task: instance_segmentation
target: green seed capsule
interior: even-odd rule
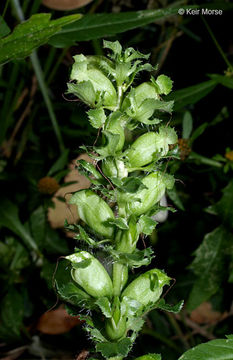
[[[153,207],[156,203],[160,201],[165,192],[166,188],[171,189],[174,184],[174,180],[173,176],[159,172],[155,172],[157,173],[152,173],[144,178],[141,182],[148,188],[136,192],[134,196],[135,200],[129,203],[127,212],[138,216],[145,213]]]
[[[67,255],[66,259],[70,260],[72,264],[73,269],[71,271],[71,275],[74,281],[86,291],[86,293],[96,298],[101,297],[111,297],[113,291],[112,282],[107,272],[101,263],[89,253],[85,251],[81,251],[68,256]]]
[[[123,178],[128,176],[128,172],[127,169],[126,169],[123,161],[115,159],[113,157],[109,157],[105,159],[104,159],[102,163],[102,170],[107,177],[112,178]]]
[[[77,205],[80,218],[91,228],[97,233],[107,238],[112,238],[114,231],[114,227],[107,224],[106,225],[106,221],[110,219],[114,219],[114,215],[111,209],[108,204],[95,193],[90,190],[82,190],[77,192],[72,196],[70,200],[70,204],[73,204]]]
[[[145,165],[148,164],[154,160],[158,151],[157,147],[156,146],[156,142],[157,134],[154,132],[149,132],[145,134],[144,134],[137,139],[131,146],[129,150],[126,152],[127,156],[129,167],[132,168],[140,167]]]
[[[141,275],[129,284],[127,288],[123,291],[122,296],[123,297],[125,296],[129,298],[137,301],[146,306],[150,303],[155,303],[159,299],[161,295],[163,290],[163,286],[168,285],[171,279],[164,273],[158,269],[153,269]]]
[[[93,87],[96,94],[97,99],[97,93],[102,94],[102,101],[103,105],[110,109],[115,108],[117,101],[117,96],[116,91],[112,83],[98,67],[92,59],[94,57],[85,57],[83,54],[74,56],[75,63],[73,64],[70,78],[77,81],[77,83],[87,82],[90,81]],[[86,94],[87,100],[86,102],[88,103],[88,94]],[[75,90],[75,85],[73,87]]]
[[[125,140],[124,125],[124,120],[120,112],[116,112],[111,115],[110,115],[106,123],[105,130],[109,131],[114,134],[118,134],[119,136],[119,140],[115,150],[117,152],[121,151],[124,145]]]

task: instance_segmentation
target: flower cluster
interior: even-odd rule
[[[137,243],[141,236],[150,235],[157,224],[152,217],[162,209],[160,202],[167,189],[173,189],[174,177],[166,172],[166,159],[172,156],[171,148],[177,143],[177,135],[174,129],[168,125],[173,105],[173,101],[164,101],[162,97],[172,90],[172,81],[164,74],[133,87],[134,78],[140,71],[153,72],[154,68],[146,61],[150,57],[130,48],[123,51],[119,42],[104,41],[104,46],[110,53],[107,57],[75,55],[67,92],[75,95],[91,108],[87,113],[90,124],[101,133],[96,146],[84,148],[94,160],[94,165],[82,159],[77,163],[79,171],[88,177],[92,184],[91,188],[78,191],[72,195],[70,203],[76,205],[82,224],[67,224],[68,229],[74,231],[79,246],[72,255],[66,256],[65,266],[60,266],[56,275],[56,285],[58,294],[66,302],[69,313],[77,315],[78,308],[90,310],[92,315],[83,316],[88,333],[96,343],[96,350],[101,352],[104,357],[126,356],[143,324],[143,315],[153,308],[169,308],[161,298],[164,286],[169,284],[171,279],[161,270],[154,268],[141,274],[132,280],[128,278],[129,270],[150,264],[154,256],[151,247],[140,251],[137,247]],[[130,143],[129,136],[134,129],[137,136],[136,140]]]

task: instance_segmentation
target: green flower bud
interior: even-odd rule
[[[101,102],[106,108],[110,109],[114,109],[117,103],[117,96],[116,91],[111,81],[104,74],[101,70],[97,68],[97,62],[91,60],[94,57],[85,57],[83,54],[74,56],[75,63],[73,64],[71,73],[70,78],[72,80],[76,80],[78,84],[68,84],[68,88],[69,92],[72,92],[79,96],[80,88],[79,84],[90,82],[94,90],[95,94],[95,101],[99,100],[98,99],[98,93],[102,97]],[[89,104],[91,103],[93,106],[93,96],[89,99],[87,90],[84,95],[82,90],[81,96],[82,100]]]
[[[112,238],[114,231],[114,227],[105,222],[110,219],[114,219],[114,215],[111,209],[107,203],[101,198],[97,194],[90,190],[82,190],[77,192],[72,196],[70,200],[70,204],[75,204],[78,208],[79,217],[91,228],[97,233],[107,238]]]
[[[118,297],[115,297],[114,300],[112,310],[112,317],[107,319],[105,329],[109,339],[114,341],[119,339],[125,334],[126,330],[126,317],[122,314],[121,305]]]
[[[102,264],[94,257],[89,253],[85,251],[81,251],[68,256],[67,255],[66,259],[70,260],[72,264],[73,269],[71,271],[71,275],[74,281],[86,291],[86,293],[96,298],[101,297],[111,297],[113,289],[111,279]]]
[[[109,158],[104,159],[102,163],[102,170],[107,177],[112,178],[122,178],[127,177],[128,173],[127,169],[126,169],[123,161],[119,160],[116,159],[112,157],[107,157]]]
[[[139,302],[143,305],[146,306],[151,303],[155,303],[159,299],[161,295],[163,290],[163,286],[168,285],[171,279],[164,273],[158,269],[153,269],[141,275],[130,283],[124,291],[123,290],[122,297],[126,296],[131,299],[135,300]]]
[[[160,201],[165,192],[166,188],[171,189],[174,184],[174,180],[173,176],[160,172],[155,172],[157,173],[152,173],[147,176],[143,178],[142,183],[148,188],[140,190],[134,194],[134,198],[131,198],[131,202],[128,205],[128,212],[137,216],[143,214],[152,208],[156,203]]]

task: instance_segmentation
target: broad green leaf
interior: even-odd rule
[[[0,14],[0,38],[1,38],[9,34],[10,33],[10,29],[5,21]]]
[[[57,34],[52,37],[49,41],[49,44],[58,47],[65,47],[80,41],[86,41],[94,39],[107,37],[139,27],[143,26],[150,23],[163,20],[172,15],[177,15],[178,10],[180,7],[169,7],[164,9],[148,10],[144,10],[133,12],[110,13],[96,14],[90,14],[86,15],[79,21],[65,27]],[[188,8],[193,8],[191,4]],[[186,6],[182,7],[186,9]],[[194,7],[198,9],[198,6]]]
[[[223,195],[219,202],[218,202],[210,208],[215,211],[222,220],[224,224],[225,224],[231,228],[233,228],[233,181],[230,181],[223,191]]]
[[[66,167],[68,163],[68,160],[69,150],[67,149],[63,151],[63,152],[60,156],[52,166],[47,174],[47,176],[52,176],[57,173],[57,172],[62,170]]]
[[[174,109],[172,110],[176,111],[181,109],[187,105],[194,104],[204,97],[214,89],[216,85],[217,84],[215,80],[208,80],[208,81],[200,83],[196,85],[185,88],[180,90],[174,91],[172,93],[165,97],[165,100],[174,100]]]
[[[24,303],[23,296],[13,287],[11,287],[8,292],[2,300],[1,302],[0,323],[0,338],[7,342],[15,341],[19,341],[21,332],[23,328]]]
[[[218,227],[213,231],[205,236],[203,242],[195,252],[195,258],[190,267],[197,277],[190,294],[188,301],[186,305],[188,310],[192,310],[199,306],[202,302],[206,301],[213,295],[217,292],[225,275],[224,273],[225,267],[224,261],[225,257],[225,249],[227,245],[227,241],[232,240],[232,235],[226,230],[222,227]]]
[[[233,89],[233,77],[227,76],[216,74],[210,74],[209,77],[218,83],[220,83],[222,85],[231,89]]]
[[[12,60],[21,59],[27,57],[33,50],[42,45],[48,42],[48,39],[57,32],[65,25],[77,20],[82,16],[78,14],[71,15],[59,18],[55,20],[50,20],[51,14],[47,13],[38,14],[32,15],[30,19],[16,26],[12,33],[6,37],[0,39],[0,63],[5,63]]]
[[[35,241],[32,237],[27,228],[27,227],[22,224],[18,216],[18,210],[17,206],[13,204],[10,200],[6,199],[2,199],[0,205],[0,225],[7,228],[21,238],[27,248],[37,251],[38,247]]]
[[[182,138],[185,139],[189,139],[190,136],[192,131],[193,126],[193,122],[191,113],[188,111],[186,111],[183,118],[182,129]]]
[[[96,350],[100,352],[106,358],[108,358],[118,356],[123,356],[125,357],[128,353],[129,352],[132,345],[131,341],[129,338],[125,338],[117,342],[113,343],[109,342],[103,342],[96,345]]]
[[[185,352],[178,360],[233,360],[233,337],[228,337],[230,338],[224,339],[213,340],[203,344],[198,345],[195,347]]]
[[[156,305],[156,308],[166,311],[174,313],[179,313],[183,307],[184,303],[184,301],[182,300],[175,305],[166,304],[164,299],[160,299]]]

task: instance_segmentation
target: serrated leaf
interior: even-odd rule
[[[93,340],[97,342],[101,342],[101,344],[105,342],[106,340],[106,339],[97,328],[93,328],[87,327],[86,329],[87,331],[90,335]],[[99,344],[96,345],[96,346],[97,347]]]
[[[186,111],[183,118],[182,127],[182,138],[185,139],[189,139],[190,136],[192,131],[193,125],[192,117],[190,112],[188,111]]]
[[[100,108],[92,109],[87,112],[89,121],[92,126],[97,129],[98,129],[103,126],[106,120],[106,116],[103,108],[102,107]]]
[[[121,263],[130,267],[131,268],[138,268],[144,265],[149,265],[154,257],[153,252],[153,250],[149,247],[143,250],[135,249],[133,253],[121,253],[117,251],[113,250],[112,251],[112,255]]]
[[[127,220],[124,218],[118,217],[120,218],[111,219],[107,220],[107,223],[111,225],[114,225],[119,228],[123,230],[128,230],[129,226],[128,228]]]
[[[184,300],[182,300],[175,305],[166,304],[165,300],[164,299],[160,299],[156,305],[156,308],[166,311],[174,313],[179,313],[183,307],[184,304]]]
[[[101,353],[102,355],[107,358],[117,356],[123,356],[125,357],[128,353],[129,352],[132,345],[131,341],[129,338],[125,338],[120,341],[116,343],[108,342],[103,342],[96,345],[96,351],[102,352]]]
[[[178,360],[229,360],[233,360],[233,341],[232,337],[227,339],[223,339],[213,340],[203,344],[201,344],[185,352]]]
[[[154,229],[158,223],[150,217],[145,215],[142,215],[139,219],[138,223],[137,224],[138,228],[140,233],[143,233],[147,235],[151,235]]]
[[[173,81],[167,76],[165,75],[161,75],[159,76],[158,76],[155,82],[157,86],[158,90],[158,93],[161,94],[167,95],[171,92],[172,88]]]
[[[102,298],[98,298],[98,299],[95,303],[101,310],[103,314],[106,318],[111,318],[112,316],[111,305],[109,299],[106,297],[100,297]]]
[[[102,185],[106,183],[106,181],[104,178],[95,167],[93,164],[82,159],[77,161],[77,165],[79,173],[80,173],[88,178],[93,184],[98,185]],[[92,176],[92,177],[90,176],[91,174]],[[94,175],[94,179],[93,177]]]
[[[219,288],[224,277],[224,272],[225,268],[224,263],[224,254],[227,240],[231,239],[231,235],[226,229],[222,227],[218,227],[213,231],[206,235],[202,243],[199,247],[195,252],[195,258],[190,267],[193,271],[197,277],[197,280],[195,281],[189,297],[188,301],[186,305],[189,311],[194,309],[199,306],[202,302],[206,301],[213,295],[217,292]]]
[[[12,33],[6,37],[0,39],[0,63],[5,63],[12,60],[20,59],[24,58],[29,55],[35,49],[40,46],[44,44],[48,41],[50,37],[60,30],[64,26],[78,19],[82,16],[78,14],[62,17],[55,20],[50,20],[51,14],[47,13],[39,14],[32,15],[30,19],[16,26]]]
[[[91,246],[95,246],[96,244],[95,240],[89,237],[85,230],[79,225],[78,224],[76,225],[70,225],[66,227],[69,230],[74,231],[74,228],[76,231],[76,227],[79,231],[79,232],[80,233],[75,235],[75,239],[86,242],[87,244]]]

